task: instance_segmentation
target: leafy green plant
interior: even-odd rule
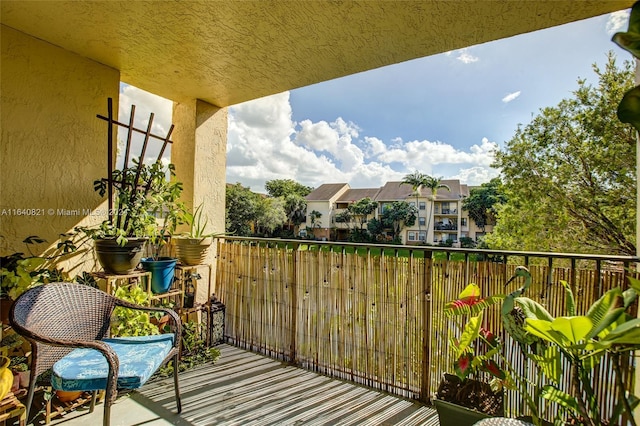
[[[111,335],[115,337],[152,335],[160,334],[157,326],[151,323],[149,314],[143,311],[120,307],[115,307],[111,324]],[[115,296],[123,300],[139,305],[146,305],[149,297],[147,293],[140,287],[136,285],[118,287],[116,291]]]
[[[126,245],[129,238],[150,238],[154,248],[154,256],[166,242],[166,236],[174,231],[180,217],[181,205],[178,201],[182,190],[182,183],[175,180],[175,167],[172,163],[166,166],[158,161],[150,165],[140,164],[134,158],[132,167],[126,167],[121,170],[114,170],[110,179],[104,178],[94,181],[94,190],[102,196],[107,194],[109,185],[113,185],[114,195],[114,205],[109,217],[96,227],[75,227],[76,232],[81,232],[93,239],[104,239],[113,238],[122,246]],[[157,217],[165,220],[158,221]]]
[[[180,234],[190,238],[196,238],[200,239],[214,236],[219,234],[211,233],[206,233],[206,229],[208,225],[208,217],[203,216],[203,204],[199,204],[193,212],[186,209],[182,212],[182,220],[190,228],[188,233]]]
[[[573,296],[568,285],[563,284],[569,293],[567,307],[568,315],[547,320],[543,319],[526,319],[523,327],[526,331],[548,343],[548,348],[543,357],[531,357],[539,366],[547,381],[541,390],[541,396],[560,405],[568,415],[582,424],[593,426],[601,424],[601,412],[591,380],[591,371],[598,365],[605,355],[609,355],[614,369],[619,402],[608,424],[617,424],[618,417],[625,411],[629,416],[631,425],[637,424],[633,417],[633,410],[640,401],[637,396],[626,392],[627,386],[621,360],[632,355],[632,351],[640,349],[640,319],[630,314],[630,308],[635,302],[640,292],[640,280],[629,277],[631,287],[623,292],[619,287],[608,291],[590,307],[586,315],[576,316],[573,304]],[[561,390],[560,383],[571,383],[571,394]],[[560,367],[562,357],[568,361],[571,368],[567,371]]]
[[[619,32],[613,35],[612,41],[622,48],[631,53],[635,58],[640,59],[640,2],[637,2],[633,5],[629,19],[629,23],[627,32]],[[637,131],[640,131],[640,86],[636,86],[625,93],[618,107],[617,116],[621,122],[633,125]]]
[[[220,350],[214,347],[206,348],[206,342],[201,333],[201,325],[193,321],[184,322],[182,328],[183,332],[182,337],[182,353],[180,358],[179,371],[185,371],[198,365],[209,363],[215,363],[220,355]],[[166,367],[160,369],[158,374],[162,377],[167,377],[172,374],[174,368],[173,363],[169,363]]]
[[[33,253],[31,247],[47,241],[37,236],[29,236],[23,240],[29,253],[17,252],[0,258],[0,297],[5,295],[14,300],[25,291],[34,286],[50,282],[63,281],[70,281],[68,275],[61,269],[57,267],[57,260],[61,257],[76,251],[76,246],[69,238],[70,234],[60,234],[61,240],[56,246],[55,250],[51,253],[38,256]]]

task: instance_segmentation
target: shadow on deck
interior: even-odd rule
[[[183,410],[180,415],[176,415],[172,379],[155,380],[127,398],[120,398],[112,409],[112,425],[140,426],[157,425],[374,425],[438,425],[438,418],[434,409],[415,402],[395,397],[387,394],[290,366],[281,362],[227,345],[220,345],[221,357],[215,365],[197,367],[180,375],[180,380]],[[91,415],[84,412],[71,413],[51,423],[69,426],[102,424],[102,403]]]

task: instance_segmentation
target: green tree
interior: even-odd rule
[[[449,186],[441,183],[442,178],[436,178],[420,172],[416,171],[405,176],[401,184],[407,184],[411,185],[416,199],[415,206],[418,219],[418,229],[420,234],[421,228],[419,217],[419,209],[418,198],[423,187],[431,190],[431,202],[432,207],[437,197],[437,189],[444,188],[450,190]],[[427,214],[427,233],[428,235],[432,214],[433,216],[433,210]]]
[[[485,240],[494,248],[513,249],[589,252],[612,254],[635,255],[636,177],[635,172],[636,150],[635,129],[616,119],[616,108],[624,93],[633,86],[633,66],[626,61],[621,69],[617,68],[614,54],[610,52],[604,70],[593,64],[593,69],[598,78],[598,84],[594,87],[581,78],[572,97],[562,100],[557,106],[545,108],[526,126],[518,128],[515,134],[502,151],[497,152],[494,166],[502,170],[505,194],[508,201],[498,209],[497,225]]]
[[[412,204],[402,201],[395,201],[385,206],[385,208],[380,218],[381,221],[385,228],[390,228],[392,231],[393,241],[399,241],[400,230],[404,227],[410,227],[414,225],[417,217],[417,208]]]
[[[314,228],[319,228],[321,224],[317,221],[322,217],[322,213],[319,212],[315,210],[314,210],[309,213],[311,227]]]
[[[265,182],[265,188],[268,194],[272,197],[285,197],[291,194],[296,194],[304,197],[310,193],[314,189],[303,185],[290,179],[276,179]]]
[[[250,236],[252,231],[251,226],[256,220],[261,198],[258,194],[251,192],[249,188],[243,187],[239,182],[234,185],[227,185],[226,191],[225,226],[225,232],[233,234],[237,236]]]
[[[424,187],[431,189],[431,211],[427,217],[427,234],[429,233],[430,227],[431,218],[433,215],[433,209],[435,205],[435,201],[437,197],[437,193],[438,189],[446,189],[450,192],[450,186],[441,183],[442,179],[441,177],[439,178],[428,176],[427,177]]]
[[[314,189],[289,179],[275,179],[266,182],[265,187],[269,195],[274,198],[282,198],[284,202],[284,206],[287,218],[287,227],[289,232],[294,232],[296,227],[306,221],[306,201],[304,197]]]
[[[256,227],[256,234],[271,236],[274,230],[282,226],[287,221],[287,216],[285,210],[283,198],[269,198],[265,197],[260,200],[258,204],[257,214],[255,219]]]
[[[487,183],[483,183],[480,187],[471,189],[469,197],[465,198],[461,207],[469,212],[469,216],[475,223],[484,233],[486,224],[495,224],[496,209],[497,205],[502,204],[506,202],[506,197],[503,192],[502,188],[502,184],[499,178],[495,178]]]
[[[307,204],[305,198],[298,194],[290,194],[283,197],[279,197],[283,199],[284,203],[285,212],[287,217],[288,229],[291,230],[296,230],[291,228],[293,228],[298,226],[306,220],[306,208]]]
[[[406,184],[411,185],[415,199],[415,203],[418,220],[418,228],[420,232],[421,228],[419,218],[420,218],[418,197],[419,198],[421,188],[428,183],[429,176],[416,170],[412,173],[408,174],[403,177],[401,184]]]

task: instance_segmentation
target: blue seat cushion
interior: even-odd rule
[[[171,350],[174,342],[174,334],[169,334],[158,335],[112,338],[102,340],[114,350],[119,360],[117,387],[123,389],[133,389],[141,387],[159,367]],[[57,390],[72,391],[88,391],[105,389],[107,384],[108,364],[105,357],[98,350],[78,347],[54,364],[51,379],[52,387]]]

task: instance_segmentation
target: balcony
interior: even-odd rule
[[[114,424],[284,424],[303,423],[378,424],[437,425],[438,419],[429,403],[444,372],[452,370],[453,358],[448,341],[461,337],[454,323],[442,312],[446,303],[454,299],[469,282],[479,284],[483,295],[507,293],[523,284],[517,281],[506,291],[504,286],[518,265],[527,265],[533,278],[526,295],[541,302],[553,316],[565,314],[565,290],[559,281],[566,281],[575,293],[576,314],[582,314],[604,291],[623,284],[629,270],[637,265],[637,257],[624,257],[458,249],[423,246],[399,246],[226,237],[217,241],[217,268],[214,291],[226,306],[224,337],[227,343],[218,346],[223,354],[217,364],[200,366],[180,374],[184,410],[175,415],[171,379],[154,380],[114,405]],[[535,371],[509,335],[502,331],[500,306],[485,312],[485,326],[497,332],[516,374],[534,380]],[[611,361],[605,356],[591,374],[603,417],[610,417],[619,398]],[[91,414],[77,413],[63,416],[63,422],[69,426],[100,423],[102,409]],[[506,415],[524,414],[519,394],[510,390],[505,392]],[[632,356],[621,356],[627,377],[634,376]],[[559,409],[549,403],[545,408],[547,416]],[[631,314],[637,316],[637,303]]]
[[[457,215],[457,209],[444,208],[442,209],[441,210],[436,208],[434,214],[437,215]]]
[[[181,388],[183,395],[183,412],[179,415],[174,413],[175,408],[172,379],[157,380],[147,384],[138,392],[132,393],[130,398],[122,398],[113,406],[112,425],[226,425],[283,425],[338,422],[342,425],[361,425],[400,424],[414,426],[429,424],[437,426],[438,418],[434,409],[421,404],[394,397],[380,391],[370,390],[316,373],[295,368],[266,357],[227,345],[220,345],[221,357],[215,365],[201,366],[181,374]],[[93,413],[87,414],[85,410],[66,414],[61,423],[68,426],[102,425],[102,410],[98,406]]]
[[[458,228],[457,224],[449,223],[451,224],[444,224],[438,223],[434,225],[434,230],[441,231],[456,231],[459,229]]]
[[[370,245],[332,242],[325,243],[239,238],[230,238],[219,242],[216,292],[227,307],[226,333],[229,343],[237,347],[257,352],[299,367],[427,403],[435,391],[444,372],[452,371],[453,359],[447,344],[455,325],[442,313],[445,303],[454,299],[469,282],[479,284],[483,294],[505,294],[504,286],[518,265],[528,265],[534,281],[526,294],[543,304],[553,316],[564,315],[565,293],[560,281],[567,281],[576,294],[577,313],[582,314],[603,292],[624,282],[626,269],[636,262],[635,258],[623,257],[437,248],[431,247]],[[607,362],[601,362],[594,372],[594,383],[599,383],[598,396],[604,417],[611,413],[616,402],[612,372]],[[508,415],[518,413],[521,402],[516,391],[506,391],[505,409]],[[508,354],[519,375],[531,374],[526,358],[513,351]],[[499,309],[484,319],[492,329],[502,329]],[[516,343],[504,332],[499,333],[506,347],[515,347]],[[558,410],[549,405],[546,410]]]

